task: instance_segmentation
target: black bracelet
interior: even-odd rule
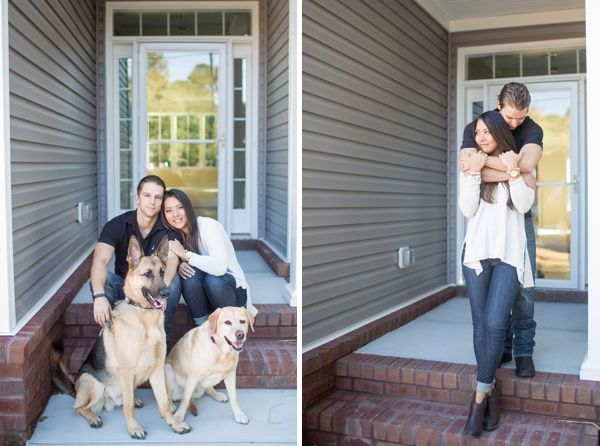
[[[99,297],[106,297],[106,294],[104,292],[100,292],[100,293],[93,294],[93,298],[94,300]]]

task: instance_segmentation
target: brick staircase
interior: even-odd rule
[[[556,445],[598,446],[598,430],[593,424],[600,424],[600,383],[580,380],[576,375],[538,372],[533,379],[516,378],[512,369],[501,369],[498,373],[498,384],[501,396],[501,425],[496,431],[484,433],[482,437],[475,440],[462,435],[476,376],[476,366],[396,357],[350,353],[335,362],[335,387],[308,407],[305,412],[305,444],[322,446],[343,444],[379,446],[394,444],[413,445]]]
[[[297,377],[296,368],[296,309],[284,304],[254,304],[259,312],[255,318],[254,331],[249,333],[245,348],[240,354],[237,376],[237,388],[268,388],[295,389]],[[87,357],[97,338],[100,329],[93,319],[92,304],[81,304],[71,303],[65,313],[65,325],[63,342],[66,364],[70,372],[76,373]],[[174,338],[178,339],[194,325],[185,305],[181,303],[177,310],[173,331]]]

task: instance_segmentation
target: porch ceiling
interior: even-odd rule
[[[515,26],[529,26],[545,24],[585,21],[585,0],[505,0],[501,1],[495,0],[414,0],[425,10],[444,26],[448,31],[453,32],[510,27]]]

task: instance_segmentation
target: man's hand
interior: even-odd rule
[[[106,297],[98,297],[94,299],[93,309],[94,317],[95,321],[98,325],[103,326],[110,322],[111,318],[111,305]]]
[[[521,174],[524,181],[527,186],[534,190],[536,190],[537,184],[535,175],[534,175],[530,173]]]
[[[178,270],[181,277],[185,279],[189,278],[195,275],[195,271],[193,267],[186,262],[182,262],[179,266]]]

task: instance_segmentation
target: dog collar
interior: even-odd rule
[[[155,308],[146,308],[141,306],[141,305],[127,297],[126,295],[124,301],[128,304],[137,308],[144,310],[151,310]]]

